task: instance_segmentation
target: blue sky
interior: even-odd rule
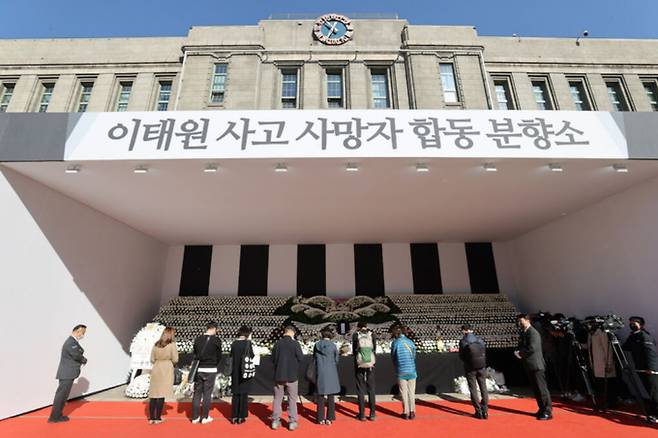
[[[3,17],[0,38],[96,37],[185,35],[191,25],[255,24],[273,13],[378,12],[394,12],[414,24],[474,25],[482,35],[559,36],[572,37],[587,29],[592,37],[623,38],[658,38],[658,0],[450,0],[372,0],[317,2],[309,0],[104,0],[0,0],[0,10]]]

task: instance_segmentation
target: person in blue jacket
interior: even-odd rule
[[[415,391],[417,375],[416,368],[416,346],[403,332],[403,327],[399,325],[391,327],[391,332],[393,340],[391,348],[391,355],[396,371],[400,393],[403,404],[403,413],[402,417],[406,420],[412,420],[416,417],[415,410]]]

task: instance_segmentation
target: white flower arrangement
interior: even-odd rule
[[[337,311],[324,315],[323,319],[333,322],[338,322],[343,320],[352,321],[356,320],[360,317],[356,313],[347,311]]]
[[[305,304],[296,304],[291,307],[291,311],[294,313],[298,313],[303,312],[311,307]]]
[[[220,398],[226,396],[231,395],[231,385],[232,379],[230,375],[226,376],[220,373],[216,378],[212,396],[214,398]]]
[[[374,309],[370,307],[372,306],[367,306],[369,307],[366,307],[354,310],[354,314],[355,313],[360,316],[367,317],[371,317],[373,316],[378,312]]]
[[[134,370],[141,369],[146,370],[150,370],[152,366],[151,359],[151,354],[153,347],[160,337],[165,328],[163,325],[156,323],[149,323],[141,329],[134,337],[131,343],[129,350],[131,354],[130,368]]]
[[[359,308],[375,303],[375,301],[373,298],[366,296],[356,296],[351,298],[345,302],[345,306],[351,309],[355,309]]]
[[[325,309],[332,309],[336,307],[336,302],[332,299],[326,296],[319,295],[307,299],[305,302],[310,305],[314,305],[323,307]]]
[[[376,348],[376,353],[379,353],[390,354],[392,342],[390,341],[382,341],[377,343]]]
[[[263,345],[252,344],[253,351],[256,356],[263,356],[270,355],[272,351],[272,347],[261,346]]]
[[[302,350],[302,352],[306,355],[312,354],[314,349],[315,343],[314,341],[303,341],[299,343]]]
[[[125,393],[126,397],[130,398],[143,399],[148,397],[149,390],[150,386],[150,374],[142,374],[131,381],[126,388]]]
[[[375,311],[375,312],[388,313],[392,310],[391,309],[388,305],[381,303],[374,303],[367,307]]]
[[[489,367],[487,370],[488,374],[486,381],[487,391],[491,393],[501,393],[509,391],[504,384],[504,376],[499,372]],[[470,394],[466,377],[465,376],[461,376],[454,379],[454,392],[467,395]],[[500,382],[502,378],[502,384]]]
[[[327,315],[325,311],[321,309],[308,307],[305,311],[304,309],[304,315],[310,318],[314,318],[322,316],[325,317]]]

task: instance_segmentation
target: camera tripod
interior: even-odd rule
[[[649,397],[633,366],[629,363],[621,346],[618,338],[614,332],[610,330],[604,329],[604,331],[607,335],[616,361],[622,374],[622,378],[625,382],[629,390],[636,401],[641,413],[644,417],[648,418],[648,414],[646,410],[644,399]]]
[[[570,343],[572,352],[572,356],[569,357],[569,369],[571,366],[571,359],[573,356],[576,360],[577,366],[584,384],[587,394],[591,400],[594,409],[598,410],[596,398],[591,381],[589,377],[588,361],[586,359],[583,355],[580,345],[573,330],[569,330],[566,334],[570,339]],[[567,386],[568,388],[570,377],[570,372],[567,376]]]

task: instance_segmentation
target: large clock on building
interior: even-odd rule
[[[350,19],[344,15],[336,14],[326,14],[317,19],[313,30],[315,37],[321,42],[328,45],[341,45],[351,40],[354,30]]]

